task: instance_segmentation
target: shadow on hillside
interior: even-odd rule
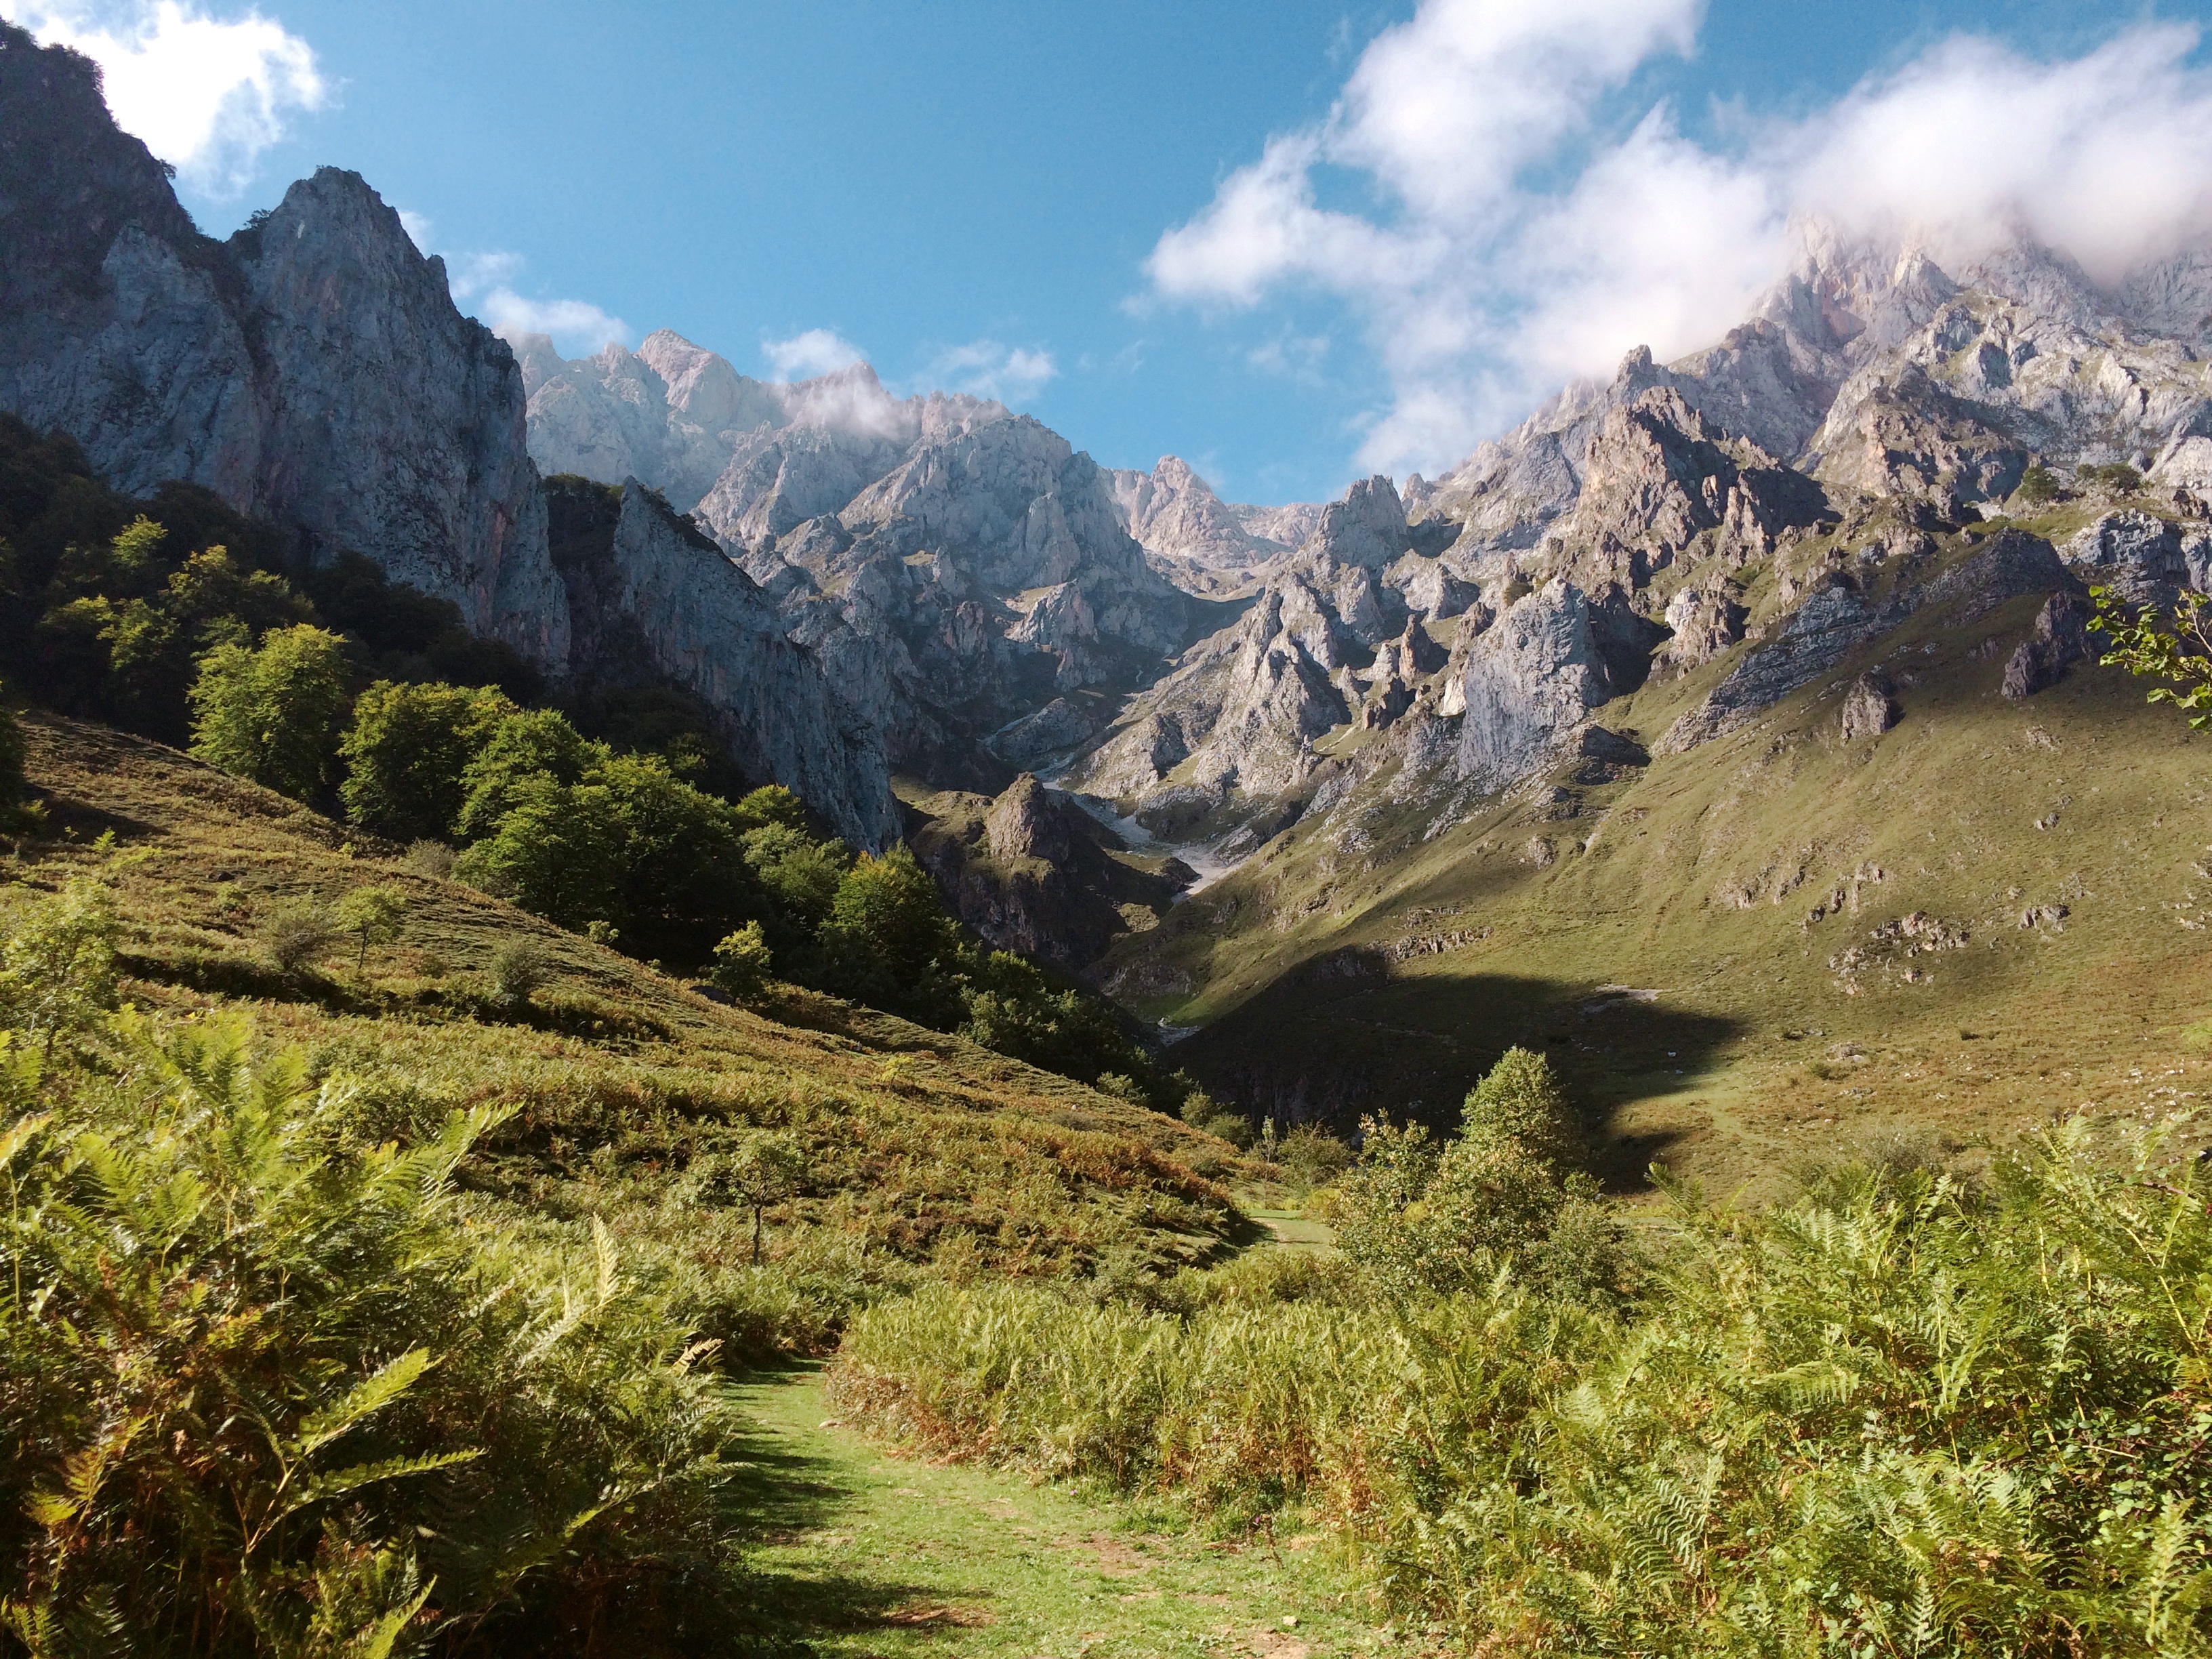
[[[33,801],[44,811],[44,821],[33,844],[41,852],[51,843],[70,842],[88,843],[104,834],[112,834],[118,842],[132,842],[153,834],[151,827],[143,822],[57,792],[35,787],[30,792]]]
[[[816,1639],[832,1634],[897,1630],[933,1631],[945,1611],[932,1600],[943,1595],[943,1588],[908,1583],[887,1576],[866,1577],[787,1571],[762,1565],[757,1555],[759,1547],[798,1542],[811,1534],[837,1534],[857,1496],[834,1461],[810,1455],[770,1427],[743,1436],[729,1455],[740,1466],[725,1490],[745,1540],[739,1566],[738,1594],[747,1651],[764,1655],[811,1656]],[[754,1373],[759,1382],[774,1377],[770,1373]]]
[[[1374,963],[1341,954],[1304,965],[1175,1048],[1173,1056],[1218,1097],[1285,1123],[1316,1122],[1348,1138],[1365,1115],[1455,1127],[1464,1096],[1507,1048],[1518,1045],[1545,1053],[1590,1121],[1595,1174],[1613,1190],[1640,1189],[1650,1165],[1698,1130],[1688,1126],[1615,1137],[1609,1127],[1620,1107],[1688,1093],[1723,1045],[1741,1034],[1741,1023],[1723,1015],[1673,1006],[1649,993],[1516,975],[1426,974],[1401,976]]]

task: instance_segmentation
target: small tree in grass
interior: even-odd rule
[[[1595,1184],[1576,1167],[1583,1153],[1581,1130],[1548,1062],[1540,1054],[1510,1048],[1466,1099],[1462,1133],[1440,1144],[1425,1127],[1368,1119],[1359,1162],[1334,1185],[1338,1237],[1345,1255],[1393,1293],[1457,1290],[1486,1281],[1503,1269],[1593,1289],[1616,1277],[1621,1262],[1617,1226],[1598,1211]]]
[[[534,939],[517,939],[504,941],[494,950],[489,966],[493,994],[502,1003],[518,1006],[526,1004],[544,979],[546,969],[545,953]]]
[[[373,944],[389,944],[398,938],[408,901],[403,889],[392,884],[376,884],[353,889],[340,900],[334,916],[337,930],[354,935],[357,944],[357,973],[365,969],[366,950]]]
[[[2014,492],[2016,497],[2029,505],[2037,506],[2045,505],[2056,500],[2059,492],[2058,480],[2050,469],[2039,461],[2026,467]]]
[[[761,1261],[763,1212],[769,1205],[781,1201],[794,1194],[807,1171],[806,1159],[801,1149],[787,1136],[757,1130],[745,1136],[726,1157],[718,1173],[729,1188],[752,1212],[751,1261],[757,1266]]]
[[[296,899],[279,904],[266,915],[258,931],[258,943],[263,954],[270,964],[287,975],[298,975],[307,969],[325,951],[331,941],[331,932],[323,908],[313,901]]]
[[[749,998],[757,994],[771,972],[774,959],[760,923],[754,920],[723,939],[714,949],[714,963],[708,975],[709,981],[736,997]]]
[[[34,900],[6,919],[4,941],[0,941],[0,1018],[9,1027],[38,1041],[43,1055],[49,1060],[58,1036],[94,1026],[115,1001],[115,946],[119,931],[108,886],[96,876],[82,874],[70,878],[58,892]]]

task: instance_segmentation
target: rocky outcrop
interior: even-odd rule
[[[2070,665],[2090,655],[2087,624],[2093,612],[2087,604],[2075,593],[2062,591],[2051,596],[2039,612],[2031,632],[2008,659],[2001,690],[2005,697],[2017,700],[2033,696],[2058,683]]]
[[[1650,390],[1606,413],[1585,452],[1582,488],[1573,513],[1554,535],[1561,548],[1553,565],[1570,565],[1585,581],[1618,581],[1633,591],[1649,586],[1655,575],[1686,559],[1732,570],[1771,555],[1784,532],[1808,528],[1834,516],[1820,486],[1752,444],[1718,434],[1671,386]]]
[[[452,305],[441,263],[416,252],[394,213],[356,174],[324,168],[224,244],[201,237],[176,203],[161,164],[111,121],[91,63],[0,23],[0,406],[39,427],[70,431],[110,482],[136,492],[174,477],[207,485],[237,509],[270,518],[295,533],[310,557],[359,550],[399,580],[457,604],[470,624],[557,670],[566,659],[566,609],[547,550],[544,512],[525,443],[523,380],[509,348]]]
[[[1617,594],[1611,606],[1593,604],[1588,593],[1561,578],[1510,607],[1476,642],[1438,711],[1462,719],[1457,762],[1459,776],[1485,789],[1502,788],[1533,771],[1597,708],[1642,682],[1645,663],[1638,663]]]
[[[1301,544],[1314,527],[1302,507],[1255,508],[1226,504],[1183,460],[1167,455],[1150,472],[1119,468],[1108,473],[1115,505],[1127,531],[1139,543],[1155,568],[1184,591],[1211,598],[1233,597],[1253,587],[1258,567]],[[1291,532],[1279,540],[1252,522],[1264,514],[1270,526]]]
[[[1133,856],[1105,826],[1025,773],[995,799],[951,791],[923,799],[914,814],[908,836],[919,859],[933,873],[955,914],[994,948],[1012,951],[1073,972],[1082,969],[1134,927],[1150,927],[1196,878],[1174,859]]]
[[[1876,668],[1858,675],[1846,693],[1840,715],[1840,738],[1846,744],[1879,736],[1893,728],[1902,717],[1903,712],[1895,695],[1896,687],[1887,674]]]
[[[775,611],[787,636],[817,658],[895,767],[939,785],[996,785],[1009,767],[1042,764],[1084,741],[1098,724],[1078,694],[1114,695],[1150,680],[1192,634],[1192,601],[1157,571],[1124,528],[1110,477],[1055,434],[994,402],[967,397],[891,398],[865,364],[788,386],[747,380],[712,354],[663,331],[633,355],[613,349],[580,363],[563,363],[544,346],[531,349],[532,441],[545,464],[590,475],[629,456],[653,455],[662,472],[643,474],[743,565]]]
[[[2171,610],[2183,588],[2206,591],[2212,576],[2212,532],[2195,524],[2185,527],[2163,517],[2136,509],[2103,514],[2068,539],[2058,550],[2068,567],[2087,585],[2108,586],[2130,605]]]
[[[1847,576],[1838,574],[1782,619],[1769,638],[1749,650],[1706,698],[1678,718],[1659,741],[1656,753],[1679,753],[1739,727],[1790,694],[1833,670],[1849,655],[1924,607],[1941,607],[1948,622],[1958,626],[1978,618],[2010,599],[2073,586],[2066,569],[2047,542],[2011,529],[1992,535],[1983,547],[1928,581],[1902,586],[1885,598],[1869,598]]]

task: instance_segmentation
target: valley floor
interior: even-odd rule
[[[1336,1563],[1334,1543],[1321,1534],[1214,1539],[1190,1528],[1181,1516],[977,1468],[893,1457],[829,1417],[817,1367],[754,1376],[739,1393],[759,1431],[735,1454],[750,1462],[757,1532],[744,1569],[757,1594],[763,1650],[840,1659],[894,1659],[922,1655],[999,1659],[1146,1659],[1172,1655],[1267,1656],[1272,1659],[1351,1659],[1422,1651],[1425,1643],[1368,1623],[1364,1601]]]

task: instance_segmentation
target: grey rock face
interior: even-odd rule
[[[1994,534],[1984,547],[1927,583],[1907,586],[1881,601],[1870,600],[1842,575],[1812,593],[1783,621],[1771,637],[1749,651],[1703,702],[1678,718],[1661,738],[1655,753],[1679,753],[1738,727],[1792,692],[1831,672],[1849,654],[1926,606],[1942,606],[1956,624],[1977,619],[2011,599],[2073,586],[2066,569],[2048,544],[2013,529]]]
[[[1158,914],[1195,877],[1172,859],[1152,873],[1117,861],[1110,854],[1121,849],[1120,841],[1091,817],[1024,774],[996,799],[952,793],[932,798],[912,840],[917,856],[933,874],[956,914],[991,945],[1079,971],[1148,910]]]
[[[2212,559],[2212,533],[2199,526],[2183,527],[2162,518],[2137,510],[2106,514],[2069,538],[2058,550],[2068,567],[2087,584],[2111,586],[2130,604],[2171,610],[2183,587],[2200,586]]]
[[[634,480],[624,486],[618,519],[604,568],[578,571],[577,588],[593,592],[603,612],[595,632],[608,634],[608,617],[625,622],[653,666],[697,694],[714,710],[733,757],[752,776],[774,779],[793,789],[856,845],[877,849],[898,837],[897,813],[880,744],[865,720],[835,691],[819,659],[787,637],[780,614],[753,582],[714,544]]]
[[[1669,672],[1686,672],[1720,654],[1744,638],[1744,625],[1748,613],[1733,586],[1723,580],[1686,586],[1676,592],[1665,609],[1664,618],[1671,635],[1656,665]]]
[[[326,168],[292,187],[274,213],[220,245],[198,235],[145,147],[113,128],[89,64],[0,25],[0,405],[39,427],[70,430],[109,481],[135,492],[173,477],[207,485],[234,507],[295,528],[310,554],[361,551],[400,580],[458,604],[469,623],[557,670],[566,659],[566,611],[546,548],[544,513],[524,441],[522,378],[507,345],[453,307],[441,264],[418,254],[392,211],[356,175]]]
[[[1561,578],[1509,608],[1476,644],[1443,711],[1463,714],[1458,764],[1460,776],[1488,789],[1505,787],[1535,768],[1561,738],[1614,695],[1616,687],[1601,647],[1589,595]]]
[[[1841,713],[1840,734],[1845,744],[1878,736],[1894,727],[1904,713],[1895,696],[1895,688],[1887,675],[1877,669],[1859,675],[1847,693]]]
[[[2005,697],[2016,700],[2031,696],[2058,683],[2071,665],[2090,655],[2087,624],[2093,611],[2079,596],[2064,591],[2053,594],[2040,611],[2030,635],[2009,657],[2001,691]]]
[[[1030,767],[1073,751],[1097,732],[1097,722],[1074,702],[1062,696],[992,734],[987,743],[993,752],[1008,763]]]
[[[629,455],[653,455],[674,507],[686,507],[769,597],[787,636],[815,654],[895,764],[943,783],[994,783],[1004,763],[1036,764],[1079,741],[1069,693],[1142,684],[1187,641],[1190,601],[1152,567],[1124,528],[1109,477],[1041,424],[984,399],[939,395],[894,400],[865,365],[787,386],[747,380],[712,354],[663,331],[633,356],[616,350],[571,365],[533,350],[532,439],[545,465],[592,473]],[[1185,478],[1187,505],[1201,516],[1203,484]]]
[[[1187,592],[1215,598],[1231,597],[1252,588],[1257,567],[1304,542],[1313,524],[1298,520],[1299,507],[1259,509],[1227,505],[1182,459],[1167,455],[1149,472],[1119,468],[1107,473],[1116,510],[1127,532],[1139,542],[1156,569]],[[1278,539],[1248,521],[1248,514],[1273,514],[1273,526],[1295,531],[1285,539]]]

